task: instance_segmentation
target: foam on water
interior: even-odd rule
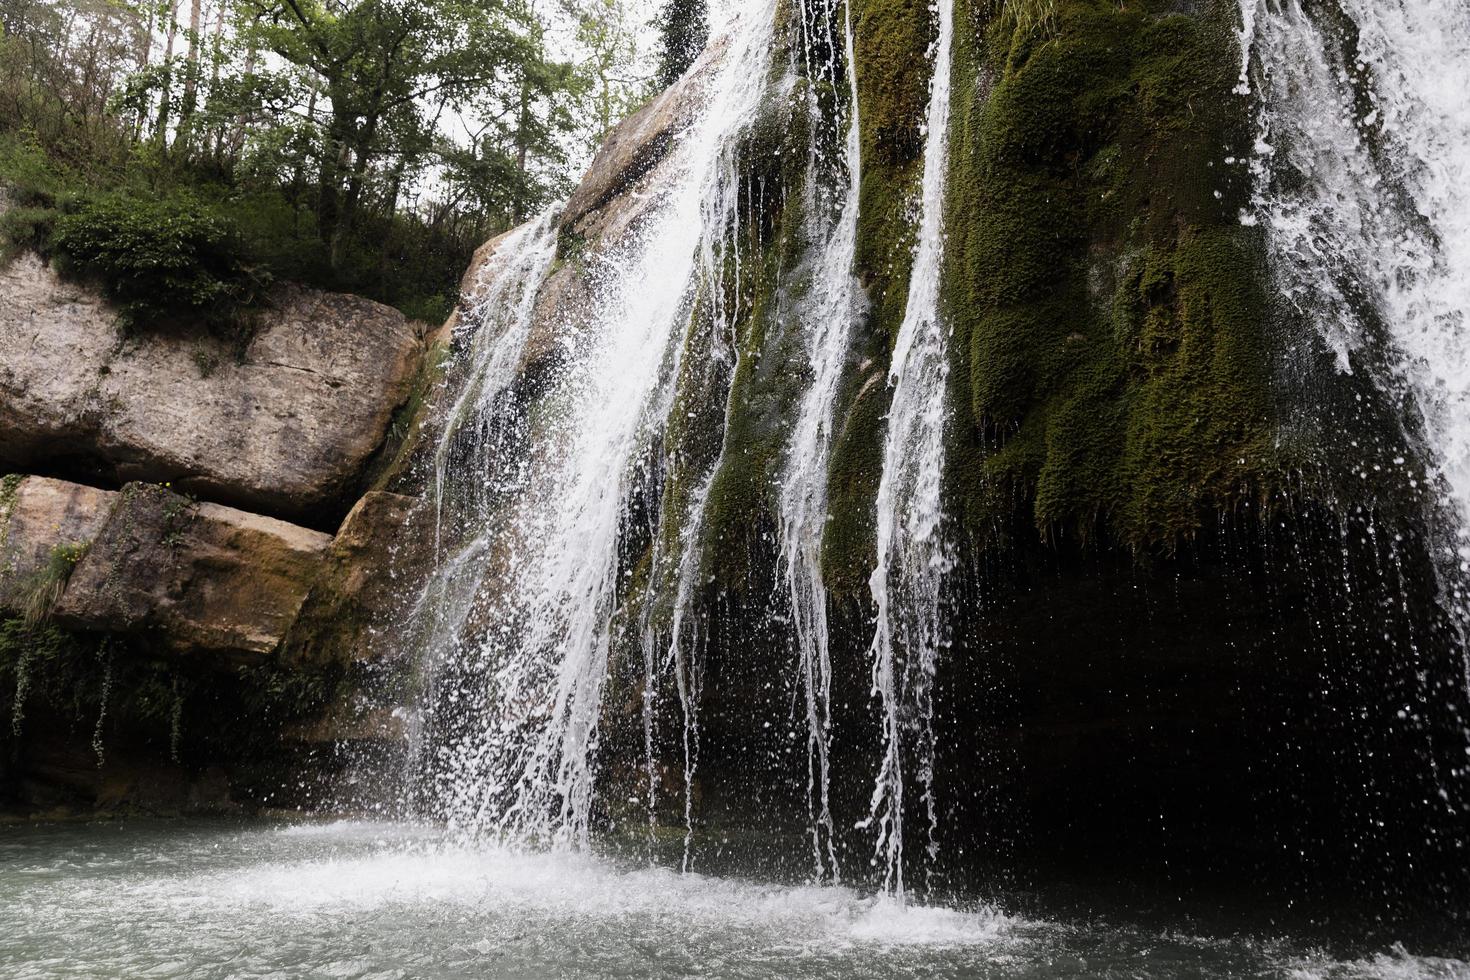
[[[1287,958],[1284,964],[1285,976],[1291,980],[1467,980],[1470,976],[1470,965],[1460,960],[1438,957],[1413,955],[1400,945],[1387,952],[1359,959],[1337,960],[1321,953]]]
[[[1053,978],[1235,976],[1336,980],[1376,977],[1435,980],[1466,977],[1466,963],[1410,953],[1402,947],[1344,960],[1274,941],[1207,937],[1105,925],[1039,922],[977,908],[923,907],[838,886],[778,885],[621,863],[580,852],[473,846],[427,827],[348,821],[275,829],[232,829],[211,825],[125,825],[20,829],[0,844],[0,974],[8,978],[156,976],[197,978],[338,977],[715,977],[784,980],[795,978]]]

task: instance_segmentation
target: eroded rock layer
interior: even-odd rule
[[[25,254],[0,269],[0,464],[23,472],[37,469],[117,486],[129,481],[169,482],[181,492],[282,517],[331,525],[350,506],[365,467],[384,444],[395,411],[408,400],[423,354],[423,331],[396,311],[361,298],[286,287],[258,314],[242,348],[236,340],[138,328],[122,337],[115,312],[92,288],[63,280],[33,255]]]

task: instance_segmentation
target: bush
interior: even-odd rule
[[[243,310],[258,300],[270,281],[269,275],[248,262],[233,225],[186,192],[151,201],[119,193],[85,202],[74,212],[57,218],[49,241],[50,250],[78,270],[99,280],[108,296],[119,305],[125,328],[186,320],[199,321],[212,328],[238,327]]]
[[[26,133],[0,131],[0,191],[10,207],[0,214],[0,265],[27,249],[55,261],[59,271],[93,278],[122,309],[125,330],[168,325],[240,332],[244,314],[273,280],[285,279],[324,290],[355,293],[396,307],[411,317],[439,323],[452,311],[463,271],[482,239],[499,229],[461,222],[427,223],[417,215],[363,215],[333,261],[313,207],[315,193],[309,188],[248,186],[206,169],[172,166],[148,143],[138,147],[123,165],[86,170],[49,155]]]
[[[22,206],[53,206],[57,194],[64,182],[55,165],[35,141],[20,134],[0,134],[0,176],[13,203]]]
[[[23,251],[29,249],[42,252],[46,250],[57,213],[54,209],[39,207],[13,207],[0,214],[0,264],[6,263]]]

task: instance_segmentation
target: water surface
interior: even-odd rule
[[[576,854],[540,854],[456,845],[432,829],[374,822],[265,826],[166,823],[33,826],[0,828],[0,975],[13,980],[46,977],[301,977],[392,978],[428,977],[1031,978],[1280,977],[1285,978],[1470,977],[1470,966],[1459,961],[1416,956],[1401,947],[1345,960],[1280,940],[1213,938],[1124,927],[1023,920],[986,908],[899,907],[890,901],[841,887],[774,885],[688,874]]]

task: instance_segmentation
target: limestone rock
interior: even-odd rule
[[[564,207],[559,224],[563,255],[540,289],[521,366],[521,377],[533,384],[558,354],[560,338],[596,313],[596,298],[593,288],[603,256],[615,254],[659,203],[664,189],[674,184],[678,157],[671,152],[694,119],[702,94],[719,62],[723,47],[717,40],[680,81],[612,129],[585,176]],[[484,271],[506,240],[504,234],[479,248],[462,282],[461,311],[471,309],[481,294]],[[448,328],[462,334],[456,349],[465,348],[464,332],[477,326],[473,317],[456,316]]]
[[[119,336],[113,311],[94,291],[63,281],[36,257],[27,253],[0,270],[0,462],[18,468],[83,473],[102,482],[169,481],[178,489],[210,499],[293,518],[317,518],[340,505],[387,434],[394,410],[407,399],[424,344],[418,328],[395,310],[361,298],[290,287],[278,291],[271,307],[260,312],[253,337],[241,354],[220,339],[144,329],[126,340]]]
[[[395,626],[408,619],[404,607],[416,591],[404,585],[405,580],[422,572],[431,536],[418,529],[420,499],[387,492],[367,493],[349,514],[324,557],[322,571],[281,650],[285,662],[343,663],[353,661],[373,661],[388,658],[396,651],[387,647]]]
[[[23,612],[33,589],[38,586],[58,547],[71,549],[73,554],[80,554],[89,547],[107,520],[114,494],[67,482],[37,477],[12,478],[0,487],[0,608]]]
[[[18,612],[16,597],[25,595],[28,579],[57,545],[86,545],[49,612],[59,623],[73,628],[118,633],[148,634],[173,649],[209,651],[251,657],[273,652],[296,615],[318,574],[331,537],[279,521],[211,504],[201,504],[157,486],[135,484],[113,493],[32,477],[20,483],[7,524],[7,554],[16,556],[14,570],[0,577],[0,605]]]
[[[72,626],[123,632],[158,632],[170,647],[263,656],[273,651],[294,620],[321,567],[322,557],[331,540],[329,536],[269,518],[213,504],[200,504],[156,486],[135,484],[123,488],[107,523],[72,576],[56,608],[57,619]]]

